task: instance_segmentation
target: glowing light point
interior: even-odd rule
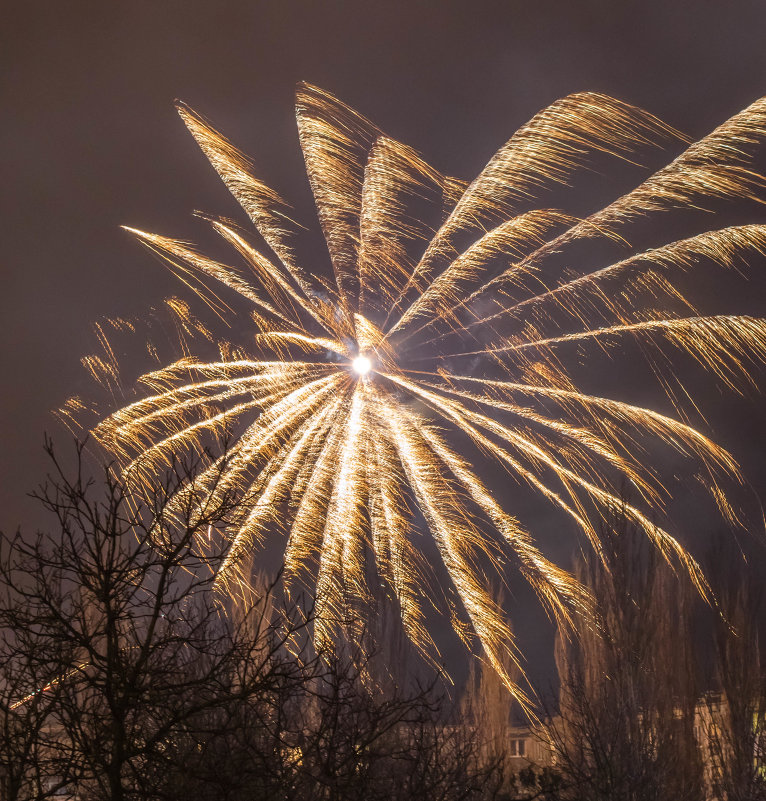
[[[352,365],[353,368],[356,373],[361,376],[367,375],[372,370],[372,364],[369,358],[360,354],[353,360]]]

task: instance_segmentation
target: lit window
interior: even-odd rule
[[[512,739],[510,743],[510,755],[514,757],[524,757],[526,754],[526,739]]]

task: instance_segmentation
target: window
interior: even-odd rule
[[[510,755],[514,757],[522,757],[526,756],[526,739],[512,739],[510,742]]]

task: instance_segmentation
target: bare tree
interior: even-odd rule
[[[722,538],[716,542],[712,551],[708,573],[718,600],[720,614],[713,616],[715,689],[705,694],[699,705],[697,720],[698,737],[705,761],[706,790],[710,796],[729,801],[761,801],[766,798],[766,683],[761,656],[760,638],[764,617],[764,592],[744,557]]]
[[[109,469],[100,483],[85,478],[81,446],[73,479],[68,479],[49,444],[55,472],[37,496],[57,520],[50,535],[3,537],[0,564],[0,759],[4,799],[70,798],[118,801],[193,798],[215,801],[286,799],[309,801],[400,799],[475,801],[496,798],[501,784],[496,766],[481,759],[474,732],[450,717],[436,684],[399,683],[390,670],[384,683],[374,678],[382,673],[369,646],[358,653],[316,654],[310,641],[311,603],[286,603],[276,582],[257,589],[244,584],[228,599],[212,591],[213,578],[226,555],[226,540],[218,534],[240,510],[241,499],[207,489],[216,502],[200,510],[196,464],[173,464],[164,482],[146,490],[117,479]]]
[[[3,722],[16,751],[25,749],[24,737],[12,736],[17,730],[33,741],[29,759],[39,798],[67,787],[80,798],[158,798],[177,740],[193,731],[198,716],[211,710],[224,711],[254,697],[263,697],[282,680],[284,646],[305,624],[305,618],[283,615],[279,627],[265,617],[263,599],[239,616],[228,614],[209,587],[226,550],[216,543],[215,531],[237,510],[238,499],[218,492],[216,503],[199,511],[195,490],[195,465],[175,464],[164,482],[147,493],[119,481],[107,469],[103,486],[84,477],[81,446],[74,480],[67,479],[49,443],[48,448],[56,472],[37,496],[58,521],[55,535],[5,538],[0,573],[3,597],[0,619],[9,656],[4,677],[6,696],[18,693],[16,702],[7,703]],[[12,765],[7,771],[17,797],[23,789]]]
[[[568,788],[566,798],[612,801],[652,801],[702,798],[702,767],[694,734],[695,708],[698,691],[690,623],[690,593],[618,508],[601,531],[604,562],[592,555],[583,557],[578,566],[579,578],[592,590],[600,616],[595,626],[581,623],[572,635],[559,635],[556,655],[560,681],[559,709],[547,730],[557,757],[557,766]]]

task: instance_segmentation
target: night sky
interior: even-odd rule
[[[178,289],[173,277],[118,227],[125,224],[174,237],[205,241],[193,209],[235,216],[239,209],[195,145],[172,107],[177,97],[205,115],[255,161],[258,174],[296,205],[301,219],[314,223],[293,114],[294,85],[302,79],[331,91],[447,173],[471,179],[515,129],[551,101],[575,91],[597,90],[643,107],[698,138],[766,92],[766,2],[758,0],[725,3],[706,0],[619,0],[464,2],[342,2],[153,0],[133,2],[27,2],[5,7],[0,31],[2,120],[2,273],[2,475],[0,479],[0,528],[36,527],[40,516],[25,494],[44,476],[43,435],[47,430],[62,444],[69,436],[50,413],[72,394],[88,392],[89,385],[78,359],[93,348],[92,323],[103,315],[134,317]],[[738,457],[757,491],[764,497],[766,474],[762,464],[766,432],[763,398],[726,399],[713,390],[707,400],[711,432]],[[765,284],[756,279],[743,294],[720,297],[718,311],[766,315]],[[722,223],[766,222],[766,211],[749,208]]]

